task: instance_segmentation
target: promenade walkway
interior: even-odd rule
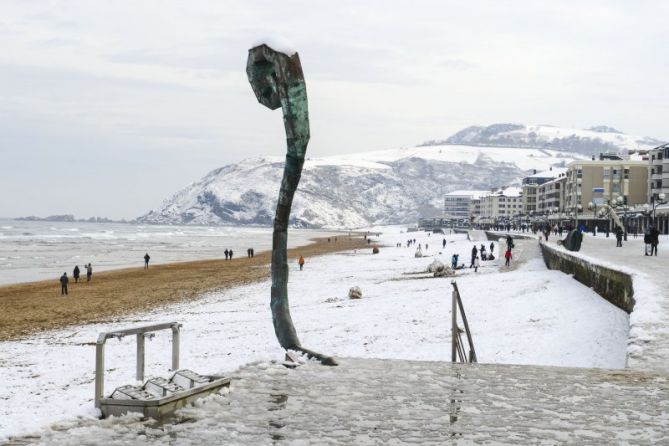
[[[596,264],[604,266],[630,274],[633,280],[634,296],[636,303],[633,311],[630,315],[630,330],[628,342],[628,367],[641,370],[652,370],[669,373],[669,237],[660,235],[659,256],[644,256],[643,234],[635,238],[630,234],[622,247],[616,247],[616,239],[612,233],[608,239],[603,232],[595,236],[585,232],[580,252],[571,252],[556,243],[560,237],[551,234],[547,243],[550,247]],[[533,234],[525,232],[518,235],[528,236]],[[502,235],[507,232],[497,232]],[[511,231],[512,236],[517,235]]]
[[[634,239],[630,235],[622,247],[616,247],[616,241],[614,236],[607,238],[601,233],[596,236],[585,234],[580,252],[570,254],[592,262],[628,273],[632,276],[636,305],[630,316],[630,329],[628,367],[639,369],[660,370],[669,373],[669,237],[661,237],[659,256],[644,256],[643,236]],[[557,244],[557,237],[549,237],[549,245],[556,249],[565,250]]]
[[[432,445],[458,444],[554,445],[565,444],[626,445],[649,445],[666,444],[669,427],[669,379],[664,375],[636,371],[476,364],[470,365],[435,362],[365,359],[342,359],[339,367],[326,367],[312,363],[290,370],[278,364],[264,363],[246,366],[240,370],[229,394],[213,396],[205,402],[182,410],[172,422],[161,424],[129,417],[106,420],[88,420],[52,427],[40,437],[30,438],[31,443],[52,445],[109,444],[184,445],[224,444],[239,445],[271,444],[388,445],[409,444]]]

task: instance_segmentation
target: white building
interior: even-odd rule
[[[495,191],[486,196],[481,198],[480,223],[485,225],[503,222],[510,222],[514,217],[519,216],[523,213],[523,204],[522,189],[519,187],[507,187]]]
[[[444,218],[456,223],[471,222],[472,217],[476,216],[480,207],[480,198],[491,193],[489,191],[467,190],[459,190],[448,193],[445,197],[444,202]]]

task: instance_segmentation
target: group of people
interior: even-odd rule
[[[488,254],[486,250],[486,246],[482,243],[478,249],[476,245],[473,246],[471,253],[471,259],[470,268],[474,268],[475,272],[477,272],[480,265],[480,261],[486,261],[495,259],[494,252],[494,242],[490,242],[490,253]],[[452,258],[452,265],[454,260],[456,265],[457,265],[458,256],[455,256],[455,259]]]
[[[68,295],[68,290],[69,278],[66,272],[60,277],[61,291],[61,295]],[[81,271],[78,265],[75,265],[72,276],[75,282],[75,283],[79,283],[80,279]],[[87,282],[90,282],[92,277],[92,271],[93,273],[91,262],[83,266],[86,270],[86,274]]]
[[[247,251],[247,257],[249,258],[253,258],[254,256],[254,249],[252,248],[248,248]]]
[[[225,257],[225,260],[232,260],[233,256],[233,250],[231,249],[225,249],[224,253]]]

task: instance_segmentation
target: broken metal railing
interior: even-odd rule
[[[452,324],[451,328],[452,340],[452,363],[458,361],[465,363],[476,363],[477,359],[472,337],[456,281],[454,279],[451,283],[453,287],[452,296]],[[469,349],[469,353],[465,352],[465,347],[463,343],[462,336],[463,331],[458,325],[457,316],[459,311],[464,327],[464,332],[466,333]]]
[[[120,339],[126,336],[132,335],[136,335],[136,342],[137,348],[136,359],[136,377],[137,381],[143,381],[145,368],[145,338],[151,338],[155,335],[151,332],[172,329],[172,370],[175,371],[179,368],[179,360],[180,330],[182,324],[175,322],[165,323],[103,333],[100,334],[96,343],[96,360],[95,383],[95,406],[99,408],[101,400],[104,396],[105,349],[105,344],[108,338],[116,338]]]

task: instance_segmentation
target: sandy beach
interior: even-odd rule
[[[59,278],[61,271],[54,271],[54,280],[19,284],[0,287],[0,340],[13,340],[41,331],[104,320],[184,300],[193,299],[207,292],[236,286],[266,279],[270,276],[270,251],[264,251],[249,259],[244,252],[238,252],[232,262],[224,259],[183,262],[151,266],[148,270],[143,269],[142,259],[138,259],[139,267],[94,273],[91,282],[87,283],[84,269],[83,282],[77,283],[70,277],[69,292],[68,296],[61,296]],[[288,250],[290,262],[296,262],[300,255],[304,256],[308,264],[310,257],[338,251],[368,247],[363,237],[337,236],[337,242],[317,238],[312,244]]]

